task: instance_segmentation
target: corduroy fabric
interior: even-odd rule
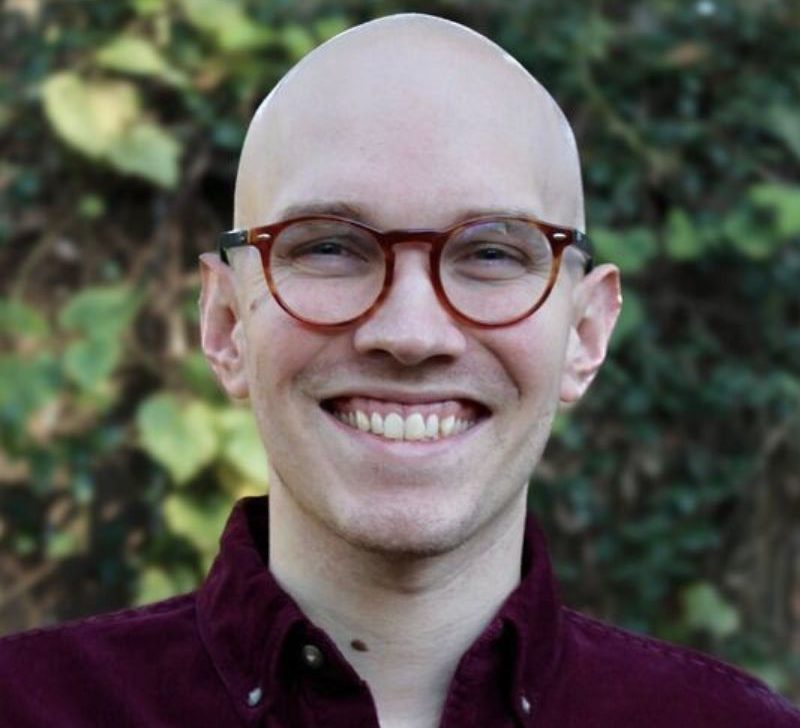
[[[278,585],[267,568],[268,499],[264,496],[239,500],[222,535],[220,553],[198,591],[148,606],[0,638],[0,728],[141,728],[246,726],[250,728],[378,728],[375,708],[369,689],[326,635],[308,621],[294,601]],[[460,662],[447,697],[440,728],[800,728],[800,712],[755,679],[734,668],[699,653],[612,627],[560,606],[544,537],[532,516],[527,521],[522,581]],[[310,646],[319,660],[304,660]]]

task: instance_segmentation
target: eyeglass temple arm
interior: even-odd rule
[[[585,255],[586,259],[584,266],[584,272],[587,273],[591,271],[593,267],[593,247],[590,238],[584,233],[578,230],[574,231],[573,243],[577,249],[581,251]]]
[[[218,250],[220,257],[224,263],[229,264],[229,259],[227,253],[228,248],[241,247],[248,245],[248,230],[238,229],[221,233],[218,239]]]

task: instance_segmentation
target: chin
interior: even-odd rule
[[[373,499],[362,507],[357,506],[337,515],[330,526],[341,538],[352,546],[373,553],[396,558],[420,558],[436,556],[453,551],[470,538],[474,531],[474,514],[470,508],[454,508],[452,500],[438,504],[398,502],[392,503],[381,503]]]

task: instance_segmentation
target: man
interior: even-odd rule
[[[543,451],[557,407],[580,400],[602,362],[620,304],[618,270],[606,264],[590,270],[578,157],[569,127],[555,102],[516,62],[483,37],[440,19],[414,15],[385,18],[344,33],[312,53],[284,78],[257,112],[245,141],[236,187],[235,230],[223,236],[222,255],[202,255],[201,321],[203,352],[230,397],[250,400],[270,461],[270,496],[240,501],[226,528],[220,555],[200,591],[148,607],[6,639],[0,645],[0,726],[371,726],[413,728],[484,726],[633,727],[800,726],[800,714],[757,681],[708,657],[611,628],[559,606],[542,534],[526,516],[527,481]]]

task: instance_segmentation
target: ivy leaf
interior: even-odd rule
[[[8,299],[0,300],[0,333],[4,333],[29,338],[41,338],[48,336],[49,328],[47,322],[35,309],[19,301]]]
[[[134,603],[137,606],[148,604],[165,599],[181,593],[189,592],[197,586],[197,579],[195,575],[190,569],[183,567],[175,567],[168,570],[159,566],[150,566],[143,570],[138,578],[135,592]]]
[[[666,249],[672,259],[678,261],[695,260],[703,255],[705,251],[700,237],[687,213],[681,209],[673,208],[667,217],[665,234],[666,240]]]
[[[640,271],[656,255],[658,248],[655,236],[651,231],[645,228],[638,227],[622,231],[616,231],[602,228],[593,230],[590,236],[599,260],[615,263],[623,273],[634,273]]]
[[[139,117],[140,103],[137,90],[131,83],[120,81],[85,81],[74,72],[66,71],[49,76],[42,85],[42,94],[46,117],[58,135],[72,147],[92,158],[102,158],[121,135]]]
[[[145,39],[132,35],[122,34],[113,39],[96,53],[96,59],[99,66],[121,72],[158,78],[172,84],[179,85],[185,82],[185,78],[180,72],[173,68],[152,43]]]
[[[271,29],[248,18],[240,4],[233,0],[181,0],[181,4],[189,22],[200,30],[212,36],[220,49],[224,51],[245,51],[262,47],[274,41],[274,34]]]
[[[623,304],[615,327],[610,345],[612,349],[616,349],[635,333],[642,325],[645,319],[645,309],[640,297],[637,293],[631,290],[626,290],[623,296]]]
[[[169,495],[163,502],[163,512],[170,531],[192,543],[202,556],[204,569],[207,570],[218,550],[218,541],[233,504],[232,500],[218,492],[201,496],[192,496],[184,492]]]
[[[115,140],[109,150],[108,158],[111,164],[120,171],[144,178],[164,188],[174,188],[179,178],[179,160],[181,152],[181,144],[166,130],[157,124],[146,122],[142,122],[130,128],[126,133]]]
[[[782,237],[791,237],[800,234],[800,187],[787,185],[765,183],[753,186],[749,191],[749,197],[756,206],[770,210],[774,214],[777,232]]]
[[[94,338],[107,337],[113,338],[128,327],[137,311],[142,299],[126,285],[90,286],[72,297],[60,314],[59,323],[62,328],[75,330]]]
[[[116,367],[120,359],[121,347],[119,338],[107,336],[95,336],[73,342],[66,349],[63,360],[65,374],[84,389],[91,390],[100,388]]]
[[[249,410],[238,408],[229,408],[219,413],[219,422],[222,432],[222,455],[225,461],[234,467],[242,476],[256,484],[266,485],[268,475],[268,471],[265,451],[253,415]]]
[[[708,582],[698,582],[686,588],[682,593],[681,598],[685,620],[689,627],[693,629],[707,632],[718,638],[723,638],[739,631],[741,619],[738,610],[725,599],[714,585]]]
[[[164,393],[155,395],[141,403],[137,411],[136,420],[140,444],[147,453],[167,470],[176,484],[184,485],[196,475],[216,457],[219,445],[214,412],[209,406],[198,400],[183,404],[173,395]]]

